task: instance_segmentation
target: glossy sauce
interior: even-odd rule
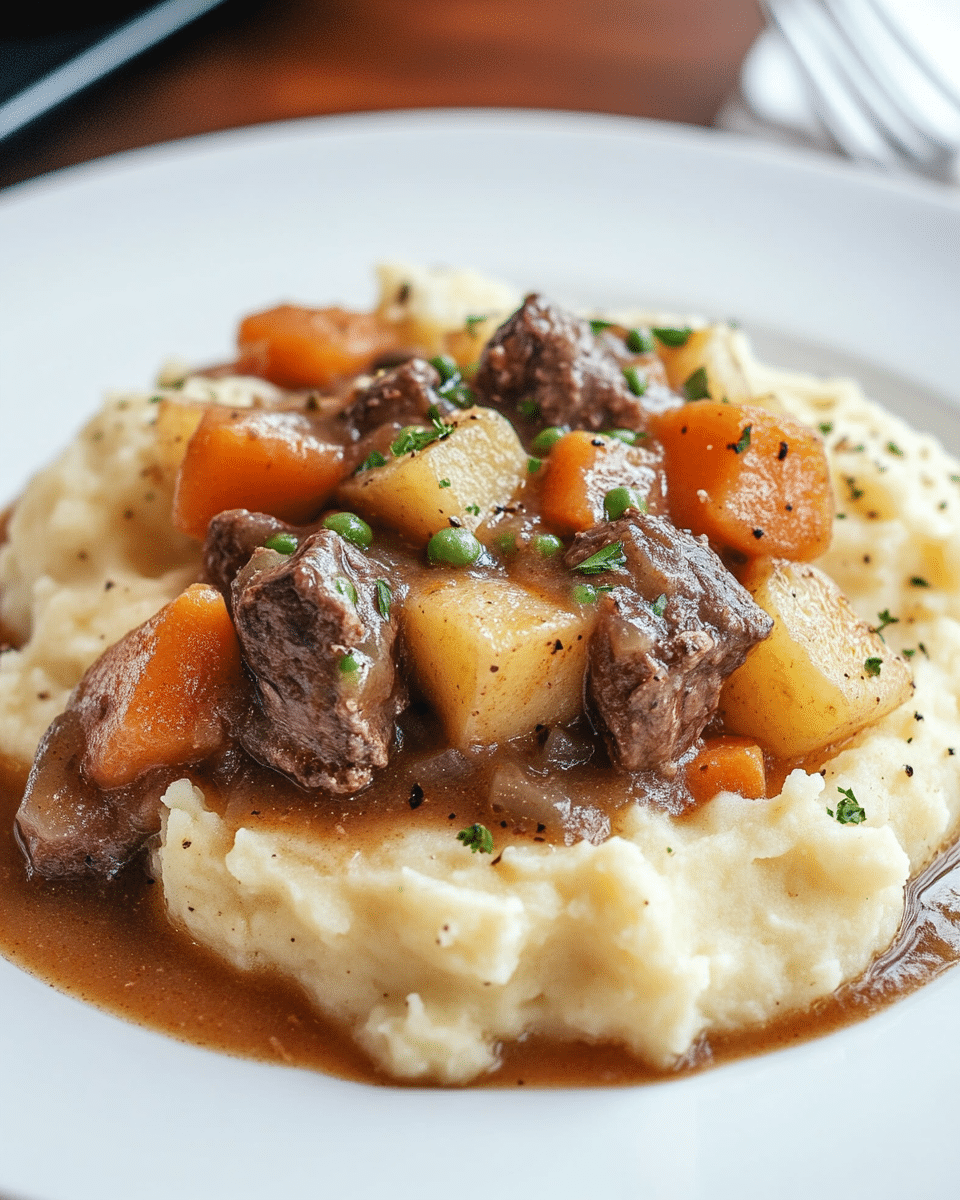
[[[195,1044],[241,1056],[305,1067],[343,1078],[387,1085],[395,1082],[374,1068],[348,1036],[318,1016],[296,986],[268,975],[239,973],[168,924],[159,891],[138,860],[112,882],[28,880],[12,828],[24,781],[23,773],[6,764],[0,784],[0,951],[19,966],[68,993],[132,1021]],[[652,1082],[807,1040],[864,1017],[942,973],[960,958],[960,847],[954,845],[909,885],[905,919],[895,942],[862,978],[806,1011],[759,1030],[698,1042],[675,1071],[659,1072],[643,1065],[620,1046],[559,1042],[535,1038],[504,1048],[502,1069],[472,1086],[560,1086],[618,1085]],[[446,820],[437,810],[429,818]]]

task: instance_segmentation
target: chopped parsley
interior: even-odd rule
[[[663,616],[667,603],[667,598],[666,594],[661,594],[650,606],[655,616],[659,617]]]
[[[738,455],[744,453],[746,449],[750,446],[751,440],[752,425],[746,425],[741,432],[739,440],[735,443],[728,443],[726,448],[734,451]]]
[[[355,473],[359,473],[369,469],[382,467],[386,465],[387,459],[381,452],[374,450],[370,454],[356,469]]]
[[[457,835],[457,840],[460,841],[474,853],[478,852],[492,854],[494,849],[493,837],[488,828],[478,822],[460,831]]]
[[[895,443],[892,440],[888,442],[886,447],[888,452],[896,456],[903,457],[905,452]]]
[[[917,576],[912,576],[910,580],[911,586],[919,588],[928,588],[932,585],[923,577]]]
[[[376,603],[379,614],[385,620],[389,620],[390,616],[390,610],[392,599],[392,590],[389,584],[386,580],[380,579],[375,582],[376,596]]]
[[[429,360],[431,365],[436,369],[441,378],[441,385],[461,376],[458,365],[454,359],[448,355],[442,354],[434,357]]]
[[[626,557],[622,541],[617,541],[606,546],[577,565],[573,569],[587,575],[593,575],[620,568],[626,564]]]
[[[476,516],[480,514],[480,509],[479,505],[475,504],[471,504],[466,506],[465,507],[465,511],[470,514]]]
[[[451,484],[449,479],[441,479],[438,484],[439,489],[443,489],[450,488]]]
[[[543,460],[536,456],[529,456],[527,460],[527,467],[528,473],[535,473],[542,465]]]
[[[359,670],[359,664],[351,651],[340,657],[338,664],[338,668],[341,674],[349,675],[355,673]]]
[[[832,422],[821,422],[818,426],[820,433],[825,437],[829,435],[833,430],[834,427]]]
[[[652,352],[655,347],[654,341],[650,335],[639,329],[634,328],[627,331],[625,338],[625,343],[628,350],[636,354],[643,354]]]
[[[870,677],[875,677],[880,676],[882,664],[882,658],[878,657],[869,657],[865,660],[864,667],[866,675]]]
[[[876,633],[882,637],[882,631],[888,626],[894,624],[899,623],[899,619],[891,615],[889,608],[878,613],[879,624],[873,628],[873,632]]]
[[[849,490],[850,498],[855,501],[861,499],[864,494],[863,489],[858,487],[854,476],[845,476],[844,478]]]
[[[427,429],[417,426],[406,426],[391,444],[391,453],[398,458],[408,453],[421,451],[434,442],[449,437],[455,430],[457,426],[445,423],[434,415],[432,419],[432,428]]]
[[[648,382],[647,378],[641,375],[635,367],[630,366],[623,369],[623,375],[626,380],[629,389],[632,394],[638,397],[644,395],[648,387]]]
[[[692,333],[691,327],[660,327],[651,329],[652,334],[664,345],[670,347],[677,347],[684,346]]]
[[[475,335],[477,326],[482,324],[488,319],[486,315],[471,315],[466,317],[465,322],[466,331],[471,335]]]
[[[687,379],[683,385],[683,391],[688,402],[710,398],[710,393],[706,369],[702,366],[694,371]]]
[[[837,805],[836,812],[827,807],[828,814],[841,824],[859,824],[866,820],[866,813],[857,801],[852,789],[845,789],[838,787],[837,791],[841,794],[841,799]]]
[[[598,335],[604,331],[614,326],[614,322],[602,319],[590,319],[589,324],[594,335]]]

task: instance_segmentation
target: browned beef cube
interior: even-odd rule
[[[259,549],[233,583],[234,619],[244,657],[256,680],[259,699],[240,730],[241,745],[257,760],[285,773],[302,786],[350,794],[369,784],[374,768],[386,766],[394,732],[394,719],[406,703],[406,689],[396,669],[396,604],[385,618],[378,603],[377,581],[383,574],[374,562],[331,530],[322,530],[309,536],[292,556]]]
[[[604,736],[614,762],[628,770],[655,769],[668,776],[675,774],[678,759],[692,746],[715,711],[724,679],[743,662],[750,648],[769,634],[773,623],[705,542],[661,518],[632,511],[617,521],[600,524],[577,537],[565,560],[570,567],[579,565],[606,547],[621,546],[619,567],[584,578],[595,586],[612,588],[598,598],[598,620],[591,638],[586,693],[591,713]]]
[[[419,358],[413,358],[359,385],[354,391],[351,405],[344,411],[344,417],[363,435],[388,422],[395,422],[402,425],[428,421],[428,409],[435,407],[441,412],[453,407],[443,400],[436,390],[440,383],[439,373],[429,362]]]
[[[245,566],[256,549],[278,533],[297,533],[302,532],[283,521],[267,514],[251,512],[245,509],[231,509],[218,514],[209,521],[202,551],[203,578],[223,594],[229,608],[232,602],[232,584],[239,571]]]
[[[514,415],[520,401],[529,400],[537,405],[544,424],[598,430],[619,427],[641,429],[645,427],[647,407],[642,398],[632,393],[621,363],[604,340],[594,335],[589,323],[536,294],[529,295],[521,308],[494,334],[483,353],[474,385],[482,401]]]

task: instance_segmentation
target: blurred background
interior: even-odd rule
[[[630,114],[708,126],[736,85],[741,63],[764,22],[755,0],[446,0],[225,0],[88,90],[0,142],[0,186],[113,152],[209,131],[309,115],[403,108],[462,106],[534,107]],[[3,20],[0,41],[0,82],[8,97],[28,83],[31,71],[52,67],[152,6],[113,0],[58,7],[57,25],[51,24],[49,5]],[[173,16],[185,17],[197,5],[173,0]]]
[[[0,187],[119,151],[221,129],[320,114],[411,108],[490,106],[582,110],[707,125],[845,156],[870,168],[915,173],[951,185],[960,181],[960,0],[569,0],[160,0],[88,0],[63,9],[21,7],[0,23]]]

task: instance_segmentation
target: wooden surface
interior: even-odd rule
[[[456,106],[509,106],[599,111],[708,125],[736,81],[740,63],[762,23],[756,0],[228,0],[227,4],[67,106],[9,141],[0,152],[0,186],[121,150],[225,128],[308,115],[384,109]]]

